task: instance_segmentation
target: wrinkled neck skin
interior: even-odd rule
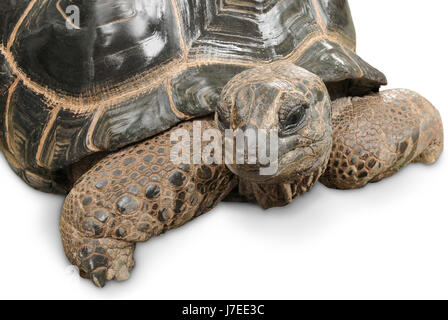
[[[311,190],[325,170],[328,162],[328,158],[317,168],[308,174],[298,176],[291,180],[276,184],[265,184],[252,182],[246,179],[239,177],[239,194],[244,197],[250,202],[256,202],[264,209],[269,209],[275,207],[280,207],[288,205],[297,197]]]

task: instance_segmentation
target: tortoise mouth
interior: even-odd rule
[[[331,151],[331,138],[324,138],[307,146],[298,146],[292,150],[286,152],[281,155],[276,163],[271,163],[267,165],[254,164],[228,165],[229,169],[235,174],[241,178],[255,183],[270,184],[284,183],[289,181],[293,181],[302,176],[307,176],[314,172],[320,168],[325,166]],[[277,169],[271,174],[263,174],[263,169],[266,170],[269,168]]]

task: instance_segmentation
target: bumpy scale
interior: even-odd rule
[[[225,197],[236,184],[236,177],[223,165],[174,165],[170,160],[171,143],[170,138],[172,130],[185,129],[192,131],[192,122],[186,122],[175,127],[171,130],[147,141],[124,149],[105,158],[97,164],[81,178],[66,199],[61,217],[60,226],[64,246],[68,259],[75,265],[79,266],[82,276],[91,278],[97,286],[103,286],[107,280],[115,279],[119,281],[127,279],[134,264],[133,257],[135,243],[145,241],[166,231],[180,226],[211,209]],[[202,130],[212,127],[214,122],[205,119],[202,123]]]
[[[336,101],[333,105],[333,145],[327,170],[320,181],[329,187],[341,189],[352,189],[364,186],[370,182],[377,182],[392,175],[411,162],[421,162],[427,164],[432,164],[439,158],[443,149],[443,127],[439,112],[425,99],[414,92],[407,90],[390,90],[363,97],[343,98]]]

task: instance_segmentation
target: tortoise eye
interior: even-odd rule
[[[282,118],[280,118],[280,122],[283,130],[282,129],[283,134],[288,135],[289,135],[294,133],[301,128],[305,119],[307,107],[303,105],[299,105],[294,107]]]

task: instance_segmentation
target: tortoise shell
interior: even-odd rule
[[[110,152],[157,134],[182,121],[214,112],[221,90],[230,79],[244,70],[279,60],[292,62],[320,76],[326,84],[333,98],[345,95],[361,95],[378,89],[386,80],[383,74],[366,63],[355,54],[355,32],[347,0],[153,0],[3,0],[0,5],[0,145],[13,169],[29,184],[44,191],[66,191],[70,186],[70,172],[72,165],[89,156],[101,152]],[[72,21],[69,8],[77,8],[80,18],[79,26]]]

